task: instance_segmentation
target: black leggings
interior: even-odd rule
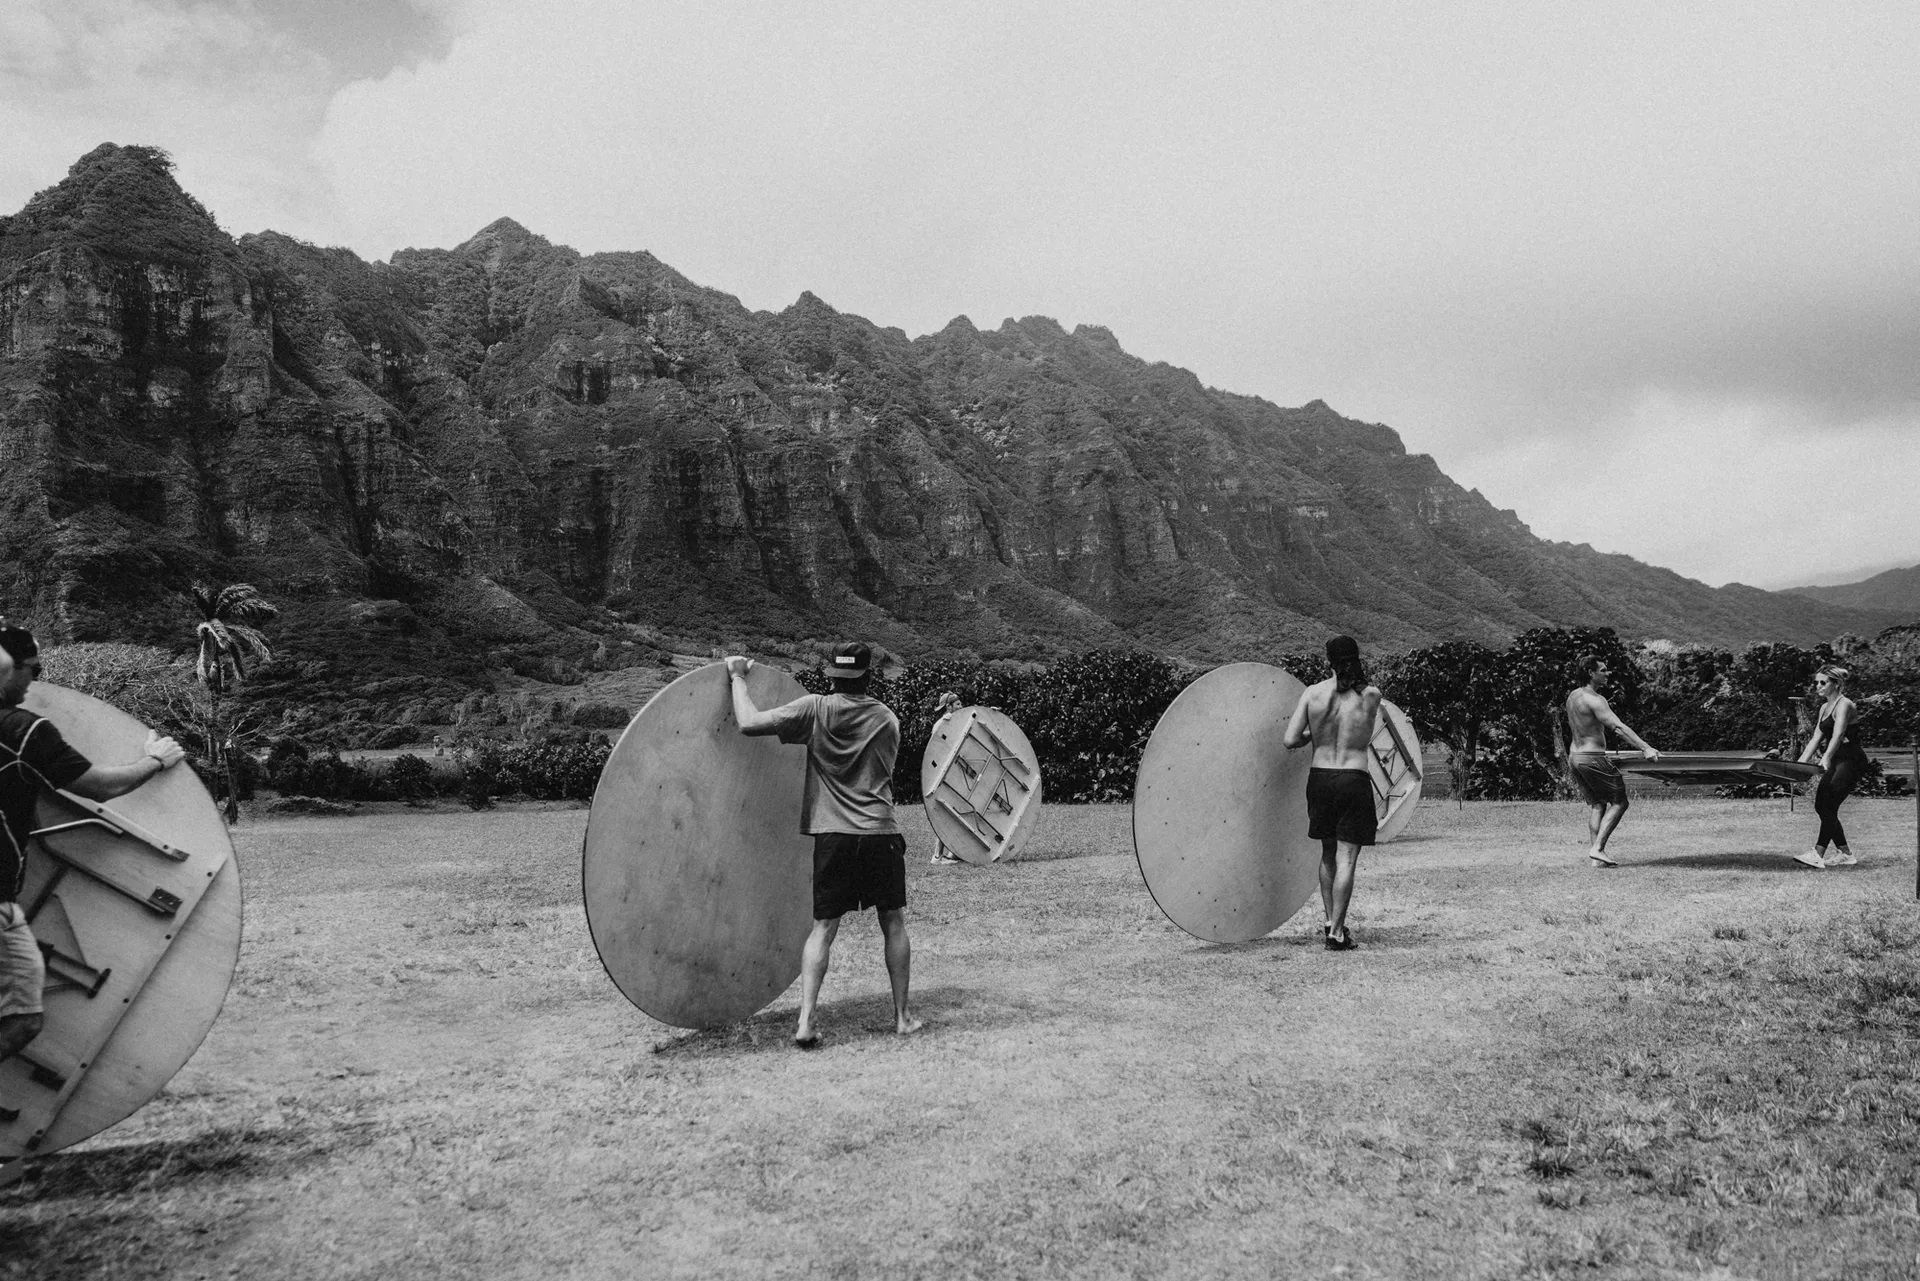
[[[1847,840],[1838,816],[1840,806],[1857,784],[1864,769],[1864,761],[1850,756],[1839,756],[1821,778],[1814,795],[1814,807],[1821,820],[1815,848],[1824,849],[1831,845],[1846,849]]]

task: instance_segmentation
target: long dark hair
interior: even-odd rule
[[[1326,649],[1327,657],[1335,678],[1337,692],[1345,692],[1351,689],[1366,687],[1369,683],[1360,656],[1358,644],[1349,636],[1336,636],[1327,642]]]

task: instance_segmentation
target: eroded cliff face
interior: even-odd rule
[[[222,458],[239,421],[271,403],[269,334],[253,282],[230,250],[193,243],[144,246],[138,254],[119,254],[99,227],[104,207],[147,195],[134,175],[96,151],[64,185],[0,228],[0,514],[6,535],[0,589],[9,607],[81,633],[103,629],[146,604],[141,582],[185,575],[234,546]]]
[[[1630,632],[1706,640],[1811,639],[1880,622],[1802,598],[1714,590],[1626,559],[1540,541],[1379,426],[1349,421],[1319,402],[1293,410],[1204,388],[1189,372],[1128,356],[1108,331],[1031,318],[982,332],[963,318],[916,341],[804,296],[780,314],[752,312],[640,252],[582,256],[502,219],[453,250],[406,250],[384,265],[267,233],[229,240],[176,184],[157,152],[100,147],[0,230],[0,602],[72,637],[154,637],[178,627],[176,591],[196,577],[248,578],[274,596],[318,607],[394,599],[446,635],[506,646],[555,628],[586,633],[628,620],[724,639],[862,633],[910,654],[948,647],[1022,656],[1128,641],[1197,658],[1253,657],[1309,644],[1334,628],[1389,646],[1465,636],[1494,641],[1528,625],[1609,623]]]

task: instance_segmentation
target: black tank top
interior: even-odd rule
[[[1834,750],[1835,759],[1850,759],[1860,762],[1864,761],[1865,753],[1853,737],[1853,726],[1851,718],[1847,733],[1840,738],[1838,745]],[[1831,707],[1824,707],[1818,719],[1816,728],[1817,732],[1830,733],[1832,722]]]

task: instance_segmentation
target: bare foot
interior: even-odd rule
[[[1607,867],[1617,866],[1617,862],[1603,852],[1590,848],[1588,857],[1598,866]]]
[[[803,1050],[812,1050],[819,1047],[821,1039],[818,1033],[809,1029],[796,1030],[793,1040],[794,1047]]]
[[[924,1020],[912,1016],[908,1016],[897,1021],[896,1032],[900,1035],[910,1035],[924,1028],[925,1024]]]

